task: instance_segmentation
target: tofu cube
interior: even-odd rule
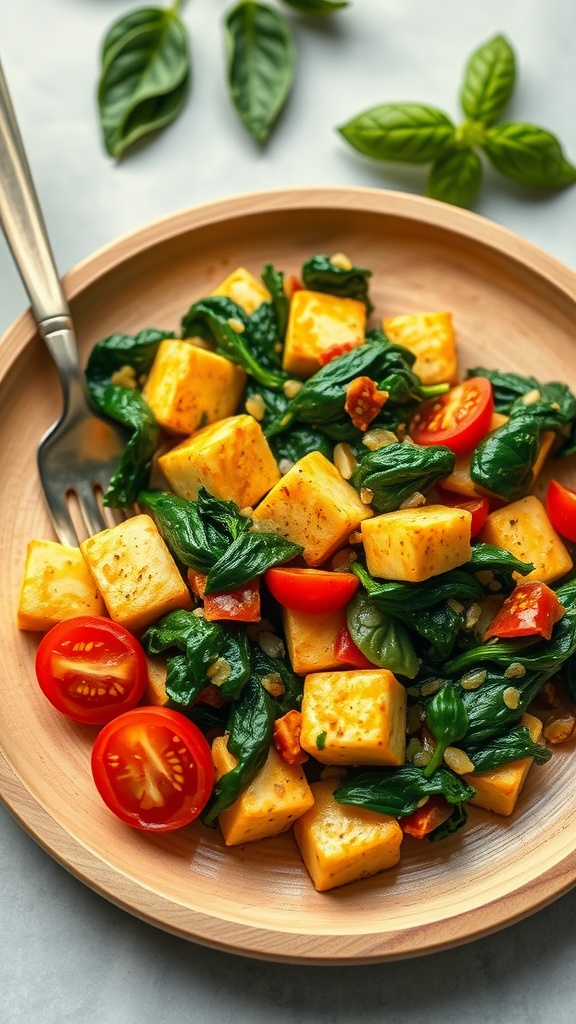
[[[339,781],[332,779],[313,783],[311,787],[314,799],[314,806],[298,819],[294,826],[294,835],[305,865],[317,891],[322,892],[375,874],[396,865],[399,861],[403,834],[399,824],[395,818],[351,805],[338,803],[332,795]]]
[[[384,669],[330,671],[308,674],[304,683],[300,743],[303,749],[321,763],[333,765],[400,765],[404,763],[406,727],[406,691],[390,670]]]
[[[272,489],[254,511],[254,521],[262,524],[262,529],[277,533],[303,546],[303,556],[308,565],[313,567],[321,564],[348,541],[349,535],[358,528],[361,521],[370,517],[373,512],[361,501],[357,492],[341,475],[334,465],[319,452],[311,452],[296,463]]]
[[[471,558],[471,513],[467,510],[439,505],[429,505],[382,514],[362,524],[362,535],[368,570],[371,575],[385,579],[413,582],[420,582],[466,563]]]
[[[301,765],[286,765],[275,748],[271,747],[265,763],[253,780],[232,805],[220,813],[218,820],[225,844],[229,846],[255,841],[277,835],[288,830],[297,818],[313,805],[313,796]],[[212,752],[217,780],[236,766],[238,760],[228,751],[226,736],[219,736],[213,741]]]
[[[242,266],[234,271],[213,291],[211,295],[228,297],[238,304],[249,316],[265,301],[270,301],[271,297],[263,283]]]
[[[246,384],[246,374],[243,369],[223,357],[184,340],[166,339],[160,343],[151,369],[142,393],[160,425],[170,433],[188,435],[193,433],[197,428],[229,416],[236,412]]]
[[[533,758],[527,757],[503,765],[492,771],[465,774],[462,779],[476,790],[476,796],[469,800],[471,804],[502,815],[510,815],[513,811],[529,770],[533,762]],[[540,720],[526,713],[522,716],[520,724],[528,727],[533,741],[538,742],[542,733],[542,724]]]
[[[446,489],[464,496],[473,498],[484,495],[488,495],[492,493],[473,481],[471,477],[471,465],[472,453],[456,457],[454,469],[450,475],[442,481],[442,487]],[[554,431],[542,432],[540,440],[540,450],[532,470],[533,474],[532,483],[536,481],[549,454],[556,436]],[[490,432],[505,423],[509,417],[495,412],[492,418]]]
[[[158,458],[159,466],[174,492],[179,495],[192,500],[197,497],[199,488],[203,486],[215,497],[236,502],[240,508],[251,507],[281,479],[277,464],[259,423],[251,415],[241,414],[224,419],[203,428]]]
[[[455,334],[451,312],[439,311],[396,316],[385,318],[382,323],[383,329],[390,341],[403,346],[413,353],[416,357],[413,369],[426,386],[441,383],[458,384],[458,366]]]
[[[524,581],[537,580],[549,584],[560,578],[572,568],[573,561],[562,540],[550,523],[543,504],[537,497],[530,495],[490,513],[478,539],[510,552],[520,560],[534,564],[534,570],[525,576],[515,573],[515,579]]]
[[[304,675],[310,672],[317,672],[342,667],[335,655],[335,647],[339,634],[346,625],[346,610],[342,609],[331,613],[317,614],[310,614],[283,608],[282,616],[287,650],[295,674]]]
[[[79,548],[71,547],[49,540],[33,540],[28,543],[26,559],[17,612],[17,625],[21,630],[46,631],[59,622],[80,615],[106,615],[106,607],[92,575]]]
[[[110,617],[132,631],[139,632],[162,616],[175,609],[192,609],[191,595],[170,552],[151,517],[143,513],[90,537],[81,544],[81,550],[105,602]]]
[[[321,368],[321,355],[336,346],[345,346],[345,350],[365,343],[366,306],[356,299],[338,297],[324,293],[298,289],[292,297],[284,348],[283,367],[289,374],[304,378],[309,377]]]

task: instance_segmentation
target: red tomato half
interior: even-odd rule
[[[38,647],[35,665],[37,677],[42,691],[55,708],[80,723],[101,725],[135,706],[142,697],[148,681],[147,665],[145,655],[138,641],[122,626],[106,618],[95,616],[79,616],[60,622],[46,633]]]
[[[484,526],[490,510],[490,502],[488,498],[467,498],[462,495],[444,490],[438,489],[438,499],[441,504],[451,507],[457,507],[468,511],[472,514],[471,529],[471,537],[475,537]]]
[[[518,584],[510,596],[506,599],[490,625],[485,635],[485,639],[496,637],[501,639],[528,636],[541,636],[550,640],[554,624],[562,618],[565,610],[552,589],[537,580]]]
[[[481,376],[470,378],[438,398],[431,399],[422,405],[413,418],[410,429],[411,437],[418,445],[445,445],[457,455],[462,455],[471,451],[489,431],[494,411],[494,402],[491,384],[487,378]]]
[[[359,585],[358,577],[351,573],[302,568],[271,568],[265,574],[265,581],[273,597],[284,607],[292,610],[310,614],[325,614],[343,608],[353,596]]]
[[[187,825],[197,817],[206,804],[213,788],[214,770],[210,747],[200,730],[182,713],[163,707],[149,706],[132,709],[110,722],[99,733],[92,754],[92,771],[97,789],[108,808],[124,822],[138,829],[159,832],[170,831]]]
[[[553,479],[549,484],[546,495],[546,511],[549,519],[555,530],[565,538],[576,543],[576,492]]]

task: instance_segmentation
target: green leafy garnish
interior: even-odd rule
[[[177,0],[168,8],[153,7],[139,8],[124,15],[112,25],[104,40],[102,50],[102,67],[98,93],[99,112],[105,145],[109,154],[118,158],[139,139],[166,126],[174,120],[184,105],[189,88],[190,64],[187,33],[178,15],[181,0]]]
[[[472,207],[482,183],[483,167],[479,152],[505,177],[530,188],[554,190],[576,183],[576,167],[568,161],[557,138],[547,130],[525,122],[496,123],[502,116],[513,94],[516,81],[516,61],[513,49],[504,36],[496,35],[478,48],[468,60],[459,99],[465,119],[458,127],[444,112],[433,106],[413,103],[392,103],[375,106],[356,116],[338,129],[345,140],[360,153],[377,160],[431,165],[426,190],[428,196],[462,207]]]

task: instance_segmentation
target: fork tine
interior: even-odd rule
[[[51,521],[56,534],[60,542],[65,545],[73,547],[79,547],[79,540],[76,528],[72,519],[65,495],[64,493],[60,494],[54,490],[48,491],[44,485],[47,502],[46,502]]]
[[[76,483],[75,492],[79,507],[80,512],[86,524],[89,534],[94,535],[109,527],[101,510],[97,500],[94,488],[87,482]]]

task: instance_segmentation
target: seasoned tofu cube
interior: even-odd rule
[[[142,699],[142,704],[147,705],[163,706],[168,703],[169,699],[166,689],[167,666],[165,658],[146,656],[148,680],[146,689]]]
[[[314,806],[300,817],[294,826],[294,835],[305,865],[317,891],[325,891],[375,874],[396,865],[399,861],[403,832],[395,818],[352,805],[337,802],[332,795],[339,781],[331,779],[313,783],[311,787],[314,799]]]
[[[175,562],[151,517],[143,513],[90,537],[81,544],[81,549],[104,600],[110,617],[132,631],[139,632],[165,614],[176,609],[192,609],[191,595]]]
[[[296,463],[271,490],[254,511],[254,521],[262,524],[262,529],[277,533],[303,546],[303,556],[309,566],[318,566],[347,542],[350,534],[357,529],[361,521],[373,515],[371,510],[364,505],[355,489],[344,479],[332,463],[319,452],[311,452]]]
[[[270,301],[271,296],[263,283],[242,266],[234,271],[213,291],[211,295],[228,297],[234,301],[250,316],[264,301]]]
[[[275,747],[271,747],[265,763],[252,781],[231,806],[222,811],[217,819],[226,845],[231,846],[267,838],[288,830],[297,818],[313,805],[312,792],[300,765],[288,765],[283,761]],[[238,760],[228,751],[226,736],[219,736],[213,741],[212,752],[217,780],[236,766]]]
[[[390,341],[403,346],[412,352],[416,357],[413,369],[426,386],[441,383],[458,384],[458,367],[455,334],[451,312],[437,311],[388,317],[383,320],[382,327]]]
[[[297,674],[304,675],[310,672],[317,672],[340,667],[342,663],[335,657],[335,645],[342,630],[346,625],[346,610],[342,609],[331,613],[311,614],[284,608],[282,615],[287,649],[293,670]]]
[[[284,348],[283,367],[288,373],[298,377],[307,378],[321,368],[321,355],[334,347],[344,346],[343,350],[363,344],[365,339],[366,319],[366,308],[363,302],[349,298],[342,298],[319,292],[298,289],[292,297]]]
[[[473,481],[470,474],[472,453],[456,457],[454,469],[450,475],[442,481],[442,486],[446,489],[464,496],[473,498],[492,493]],[[535,482],[540,473],[554,442],[556,435],[553,431],[542,432],[540,439],[540,448],[538,456],[532,470],[533,474],[533,482]],[[495,412],[492,418],[490,432],[505,423],[509,417]]]
[[[71,547],[49,540],[33,540],[28,543],[26,559],[17,613],[17,624],[21,630],[46,631],[59,622],[80,615],[106,615],[106,607],[92,575],[79,548]]]
[[[327,671],[309,674],[305,677],[302,706],[301,747],[324,764],[339,765],[354,764],[399,765],[404,763],[405,741],[406,690],[388,669]]]
[[[439,505],[431,505],[385,513],[362,524],[362,535],[368,570],[371,575],[385,579],[419,582],[466,563],[471,558],[471,513],[467,510]]]
[[[503,765],[493,771],[473,772],[462,776],[463,780],[476,790],[476,796],[471,799],[470,803],[502,815],[510,815],[513,811],[529,770],[533,762],[532,757],[526,757]],[[528,727],[533,742],[538,742],[542,733],[542,724],[540,720],[529,714],[525,713],[521,719],[520,724]]]
[[[242,414],[221,420],[198,431],[159,458],[159,466],[174,492],[179,495],[192,500],[196,498],[200,487],[204,487],[215,497],[236,502],[240,508],[251,507],[280,480],[280,474],[277,464],[259,423],[250,415]]]
[[[530,495],[490,513],[478,539],[510,552],[522,561],[531,563],[535,566],[534,570],[525,576],[515,573],[515,578],[522,581],[537,580],[549,584],[560,578],[572,568],[573,561],[562,540],[550,523],[543,504],[537,497]]]
[[[246,383],[246,374],[244,370],[227,359],[184,340],[166,339],[160,343],[151,369],[142,393],[160,425],[168,432],[187,435],[192,433],[199,427],[227,417],[236,412]]]

